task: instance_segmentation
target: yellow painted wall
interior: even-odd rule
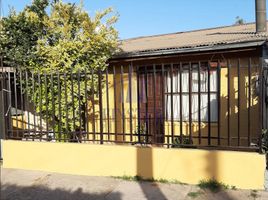
[[[240,59],[240,126],[241,146],[247,146],[248,126],[248,93],[250,87],[251,90],[251,127],[250,132],[253,139],[252,142],[257,142],[258,134],[260,133],[259,124],[259,113],[258,96],[256,93],[256,89],[255,85],[257,78],[259,67],[259,58],[252,58],[251,79],[251,86],[249,87],[248,68],[248,58]],[[110,132],[123,133],[122,108],[122,88],[120,72],[120,68],[119,65],[116,69],[115,81],[116,79],[116,93],[117,111],[114,113],[114,78],[111,72],[108,77],[109,89],[108,88],[109,96],[109,110]],[[230,112],[230,131],[231,137],[238,137],[238,81],[237,72],[238,60],[235,59],[230,61],[230,65],[231,69],[230,74],[230,105],[231,103]],[[220,108],[221,118],[220,125],[221,137],[227,138],[227,113],[228,109],[227,105],[228,99],[228,71],[227,66],[222,66],[221,71],[221,88],[220,86],[221,94],[221,110]],[[129,88],[128,65],[124,69],[123,79],[124,85],[123,84],[124,99],[123,99],[125,110],[125,133],[130,133],[130,122],[129,117],[130,103],[128,98],[129,94]],[[132,82],[132,95],[133,103],[132,101],[133,121],[133,134],[137,129],[138,122],[137,120],[138,116],[137,109],[137,76],[135,70],[131,78]],[[104,132],[108,132],[107,107],[107,98],[106,89],[104,86],[103,91],[103,116],[105,116],[103,121],[104,127]],[[99,132],[100,123],[99,116],[99,107],[97,103],[95,106],[95,116],[96,120],[95,122],[96,132]],[[218,133],[218,123],[211,123],[211,137],[217,137]],[[208,136],[208,124],[202,122],[201,127],[201,136]],[[171,125],[170,121],[165,121],[165,135],[171,135]],[[180,122],[174,122],[174,135],[180,135]],[[193,136],[198,136],[198,125],[197,121],[192,123]],[[189,135],[189,123],[185,122],[183,125],[183,135]],[[114,137],[115,136],[110,136],[111,141],[115,139],[119,141],[123,140],[122,136]],[[231,146],[236,146],[239,141],[235,138],[231,140]],[[92,131],[93,120],[89,119],[89,131]],[[202,139],[201,145],[208,145],[208,139]],[[211,139],[211,145],[217,145],[217,139]],[[221,139],[221,145],[227,145],[227,139]],[[130,136],[126,136],[125,140],[130,142]],[[137,136],[132,138],[134,142],[138,140]],[[198,144],[198,139],[194,139],[194,144]],[[92,115],[92,109],[89,109],[90,115]],[[117,117],[117,121],[115,122],[115,114]],[[117,126],[117,130],[115,130],[115,123]],[[97,95],[95,98],[98,103]],[[108,137],[104,137],[104,139],[108,139]]]
[[[214,151],[183,149],[150,148],[142,147],[115,145],[99,145],[87,144],[30,142],[3,140],[3,156],[4,160],[3,165],[4,168],[16,168],[32,170],[39,170],[70,174],[97,176],[122,176],[126,175],[131,176],[139,175],[145,178],[176,180],[186,183],[192,184],[196,184],[202,179],[209,179],[213,178],[226,184],[233,185],[239,188],[248,189],[262,189],[264,182],[265,156],[257,153],[236,152],[222,151]]]

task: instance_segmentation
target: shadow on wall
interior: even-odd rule
[[[1,190],[1,199],[6,200],[26,200],[24,199],[31,200],[88,200],[103,199],[107,197],[109,199],[115,199],[119,200],[123,198],[121,198],[121,194],[116,192],[114,193],[108,193],[111,191],[107,191],[107,193],[87,193],[83,192],[82,188],[78,188],[77,190],[73,191],[68,191],[58,188],[53,190],[49,188],[43,186],[35,185],[27,187],[23,187],[15,185],[2,185]]]
[[[152,148],[148,147],[139,147],[141,148],[137,148],[137,176],[142,177],[142,178],[152,180],[154,176],[153,171],[153,152]],[[167,199],[160,189],[157,185],[158,184],[152,184],[154,187],[154,192],[153,192],[150,190],[148,190],[148,184],[145,184],[141,181],[139,184],[144,194],[147,199]]]

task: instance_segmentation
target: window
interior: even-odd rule
[[[174,65],[173,76],[173,117],[174,121],[180,121],[180,114],[182,115],[182,121],[189,121],[189,73],[189,65],[182,65],[182,72],[181,76],[182,80],[182,95],[180,92],[180,73],[178,69],[180,67]],[[200,109],[201,121],[206,122],[208,121],[208,75],[207,64],[202,64],[200,70]],[[218,117],[217,94],[217,69],[211,67],[209,77],[210,75],[210,118],[212,122],[216,122]],[[192,104],[191,108],[192,116],[192,121],[198,121],[198,111],[199,107],[198,102],[198,64],[192,64],[192,76],[191,85],[192,91],[191,100]],[[172,104],[171,97],[171,74],[170,70],[166,73],[165,86],[166,119],[171,120],[171,102]],[[182,113],[180,113],[180,99],[182,100]]]

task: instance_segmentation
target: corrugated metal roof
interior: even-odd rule
[[[184,32],[151,36],[134,38],[130,39],[123,40],[120,42],[120,46],[121,52],[116,55],[136,54],[144,52],[154,52],[163,50],[178,49],[185,49],[201,47],[209,47],[221,45],[240,43],[256,41],[266,41],[268,38],[268,31],[265,33],[255,33],[255,23],[249,23],[247,24],[221,27],[206,29]]]

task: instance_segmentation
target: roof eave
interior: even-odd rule
[[[114,55],[111,59],[111,60],[124,59],[134,58],[147,57],[157,56],[166,55],[180,54],[185,53],[189,53],[207,51],[214,51],[221,50],[232,49],[261,46],[267,41],[265,40],[258,40],[254,41],[240,42],[225,44],[221,44],[204,46],[188,48],[180,48],[156,50],[142,51],[131,52],[123,53],[116,55]]]

